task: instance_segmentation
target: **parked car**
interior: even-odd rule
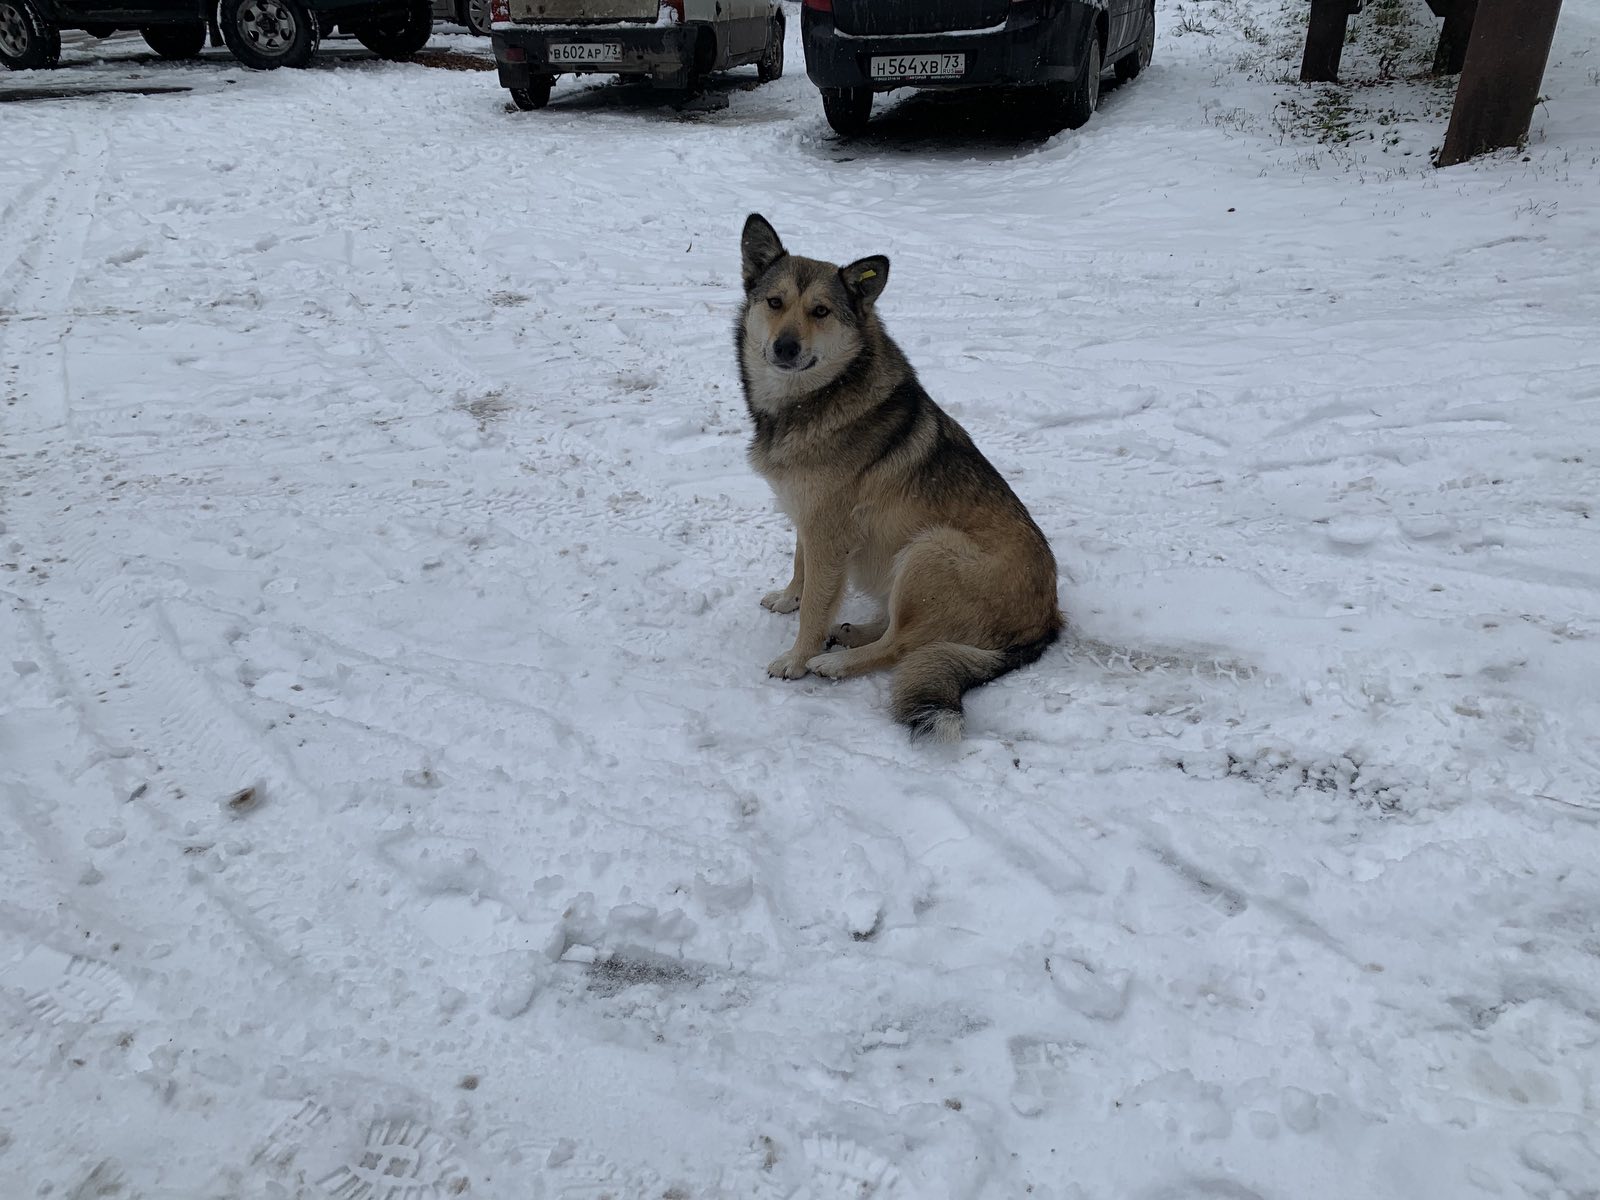
[[[351,35],[376,55],[399,62],[409,58],[426,45],[433,32],[432,0],[219,0],[218,20],[225,43],[240,62],[252,68],[303,67],[312,60],[322,37],[336,30]]]
[[[783,74],[785,18],[778,0],[493,0],[492,39],[500,80],[519,109],[526,111],[545,107],[556,77],[565,74],[602,73],[649,78],[654,86],[698,92],[707,74],[754,62],[761,82],[774,80]]]
[[[433,13],[436,21],[452,22],[466,27],[470,33],[486,37],[490,35],[490,0],[434,0]]]
[[[1101,77],[1108,69],[1124,80],[1137,76],[1151,60],[1155,34],[1155,0],[802,0],[802,36],[808,75],[820,90],[828,123],[842,135],[860,134],[868,125],[874,94],[900,88],[1037,87],[1046,93],[1064,125],[1077,129],[1089,120],[1098,105]]]
[[[111,0],[0,0],[0,63],[14,70],[55,66],[60,57],[60,30],[81,29],[102,37],[123,29],[137,29],[155,52],[167,59],[195,58],[206,45],[208,16],[214,11],[224,40],[235,57],[246,66],[261,69],[304,66],[312,59],[322,36],[339,29],[352,35],[381,57],[404,60],[422,48],[432,34],[432,0],[219,0]]]
[[[207,33],[205,0],[0,0],[0,63],[13,70],[49,68],[58,64],[61,51],[61,29],[82,29],[102,38],[122,29],[137,29],[151,48],[164,58],[181,59],[197,56],[205,46]]]

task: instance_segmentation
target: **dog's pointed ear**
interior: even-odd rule
[[[758,213],[752,213],[746,218],[741,240],[743,286],[748,291],[768,268],[787,253],[772,225]]]
[[[888,258],[883,256],[871,256],[855,261],[840,269],[839,274],[842,282],[848,292],[855,297],[863,308],[870,308],[884,289],[888,280],[890,265]]]

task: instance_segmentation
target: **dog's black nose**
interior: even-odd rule
[[[794,362],[800,354],[801,346],[797,338],[789,334],[785,334],[778,337],[773,344],[773,354],[776,361],[782,364],[788,364]]]

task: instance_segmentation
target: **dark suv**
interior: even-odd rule
[[[305,66],[315,53],[321,37],[337,28],[356,37],[366,47],[384,58],[405,59],[422,49],[433,32],[432,0],[219,0],[110,0],[0,0],[0,63],[14,70],[53,67],[59,59],[61,29],[81,29],[101,38],[122,29],[137,29],[157,55],[173,59],[195,58],[206,45],[208,19],[214,14],[225,42],[241,64],[258,69]]]
[[[869,121],[873,94],[899,88],[1038,87],[1047,93],[1062,123],[1074,129],[1088,121],[1098,104],[1101,74],[1113,68],[1118,79],[1132,79],[1150,62],[1155,40],[1155,0],[802,0],[802,35],[808,75],[820,90],[829,125],[844,136],[862,133]]]
[[[107,36],[119,29],[137,28],[149,46],[163,57],[177,59],[195,57],[204,48],[207,36],[206,11],[199,0],[176,3],[171,0],[129,0],[114,7],[109,3],[79,3],[74,0],[0,0],[0,64],[16,71],[56,66],[61,52],[60,29],[85,29],[97,36]]]

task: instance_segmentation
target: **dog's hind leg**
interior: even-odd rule
[[[851,649],[867,646],[883,637],[890,623],[885,615],[867,622],[843,623],[831,627],[829,639],[830,644]]]
[[[972,618],[964,609],[966,598],[981,591],[983,584],[974,545],[965,535],[949,529],[935,529],[921,535],[901,551],[896,562],[887,606],[888,614],[882,621],[850,627],[850,640],[838,635],[846,627],[836,626],[834,640],[851,648],[815,657],[806,664],[813,673],[830,678],[846,678],[895,666],[908,653],[933,641],[966,641],[971,635]]]
[[[794,612],[800,607],[804,580],[804,560],[803,545],[797,532],[796,538],[792,576],[788,585],[783,589],[767,593],[761,600],[761,605],[773,612],[783,614]]]
[[[840,679],[852,677],[895,666],[905,649],[903,642],[891,632],[885,632],[884,636],[859,647],[821,654],[809,660],[806,665],[810,671],[825,678]]]

